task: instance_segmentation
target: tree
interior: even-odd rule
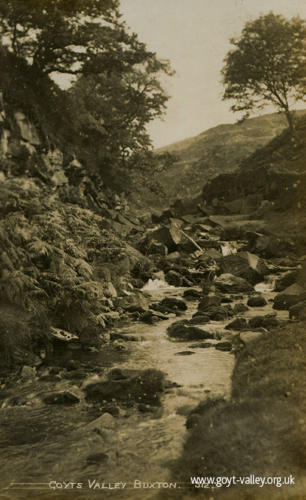
[[[48,74],[55,71],[59,72],[77,74],[82,72],[82,66],[96,50],[93,44],[98,26],[104,28],[100,32],[100,42],[106,44],[115,32],[114,41],[119,44],[118,35],[120,24],[120,14],[118,10],[119,0],[10,0],[0,3],[0,32],[2,44],[7,46],[16,56],[26,60],[40,71]]]
[[[142,155],[149,149],[151,142],[146,127],[149,122],[163,113],[168,99],[162,88],[158,78],[161,72],[171,75],[171,70],[168,63],[156,59],[155,54],[147,51],[144,46],[139,45],[137,51],[129,56],[129,63],[122,67],[122,54],[118,60],[118,64],[114,64],[111,68],[105,68],[103,61],[96,57],[95,62],[96,74],[86,74],[82,75],[73,86],[70,93],[78,109],[82,111],[82,118],[80,122],[80,138],[86,143],[91,143],[90,150],[100,162],[100,170],[107,171],[107,165],[122,167],[123,171],[127,168],[136,168],[142,163]]]
[[[231,44],[235,47],[227,54],[222,72],[225,89],[223,99],[237,101],[230,109],[235,112],[240,111],[246,111],[246,118],[252,110],[264,108],[268,103],[275,105],[280,112],[284,112],[290,129],[292,130],[294,125],[291,108],[293,103],[300,100],[304,100],[306,77],[306,34],[305,21],[297,17],[287,20],[279,15],[274,15],[272,12],[246,24],[239,39],[232,39]]]
[[[48,84],[53,95],[46,99],[40,99],[43,109],[50,100],[64,103],[65,96],[61,96],[58,88],[52,84],[49,75],[53,78],[56,73],[74,75],[74,86],[66,93],[66,104],[60,112],[70,121],[71,141],[77,139],[79,149],[85,151],[85,160],[89,160],[88,168],[104,173],[113,170],[117,167],[130,167],[140,162],[141,154],[149,150],[151,142],[146,130],[148,122],[163,114],[168,98],[161,85],[159,79],[161,74],[172,75],[168,61],[162,61],[139,40],[136,34],[129,31],[119,12],[119,0],[7,0],[0,3],[0,38],[13,63],[19,67],[26,66],[28,77],[35,83],[38,102],[40,94],[46,97]],[[37,87],[44,88],[45,92],[37,92]]]

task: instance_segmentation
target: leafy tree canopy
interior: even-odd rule
[[[67,93],[66,106],[61,110],[71,122],[71,136],[78,139],[80,148],[88,152],[89,158],[88,169],[95,163],[94,169],[104,173],[113,169],[140,164],[141,154],[149,150],[150,140],[145,127],[153,119],[163,114],[168,98],[159,82],[161,74],[171,75],[172,71],[168,62],[159,60],[154,52],[149,51],[144,43],[139,40],[136,34],[129,31],[119,12],[119,0],[8,0],[0,3],[0,35],[3,46],[20,68],[25,65],[29,70],[28,78],[32,78],[36,86],[47,87],[48,75],[58,73],[76,76],[73,86]],[[49,86],[54,94],[60,96],[59,90],[51,82]],[[42,108],[46,107],[47,103],[42,103]]]
[[[305,21],[297,17],[287,20],[279,15],[270,13],[246,24],[239,39],[232,39],[231,44],[235,47],[227,54],[222,72],[225,89],[223,99],[235,100],[235,104],[231,107],[232,111],[245,111],[247,117],[253,109],[261,109],[266,105],[271,103],[286,114],[290,129],[293,127],[291,108],[293,103],[304,98],[305,94],[306,74],[306,34]]]

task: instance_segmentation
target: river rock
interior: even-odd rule
[[[212,307],[217,307],[221,305],[222,297],[219,295],[214,294],[210,294],[202,298],[198,305],[198,311],[205,312],[211,308]]]
[[[259,339],[263,334],[263,332],[256,332],[250,331],[240,332],[240,341],[242,341],[245,346],[247,346],[251,343]]]
[[[275,284],[275,291],[280,292],[281,292],[296,282],[298,274],[298,270],[294,270],[292,271],[288,271],[283,274],[283,275],[276,279]]]
[[[228,273],[225,273],[216,278],[214,282],[215,285],[218,290],[224,293],[246,293],[254,291],[254,287],[244,279],[233,275]]]
[[[183,281],[184,277],[178,272],[173,270],[169,270],[166,275],[166,280],[168,284],[178,287],[183,286]]]
[[[154,304],[154,309],[163,313],[181,311],[185,311],[187,310],[187,306],[185,302],[183,300],[172,297],[168,297],[159,302],[158,304]]]
[[[147,297],[140,291],[134,291],[134,292],[116,299],[116,305],[129,312],[143,312],[148,309],[149,302],[148,301]]]
[[[239,314],[245,312],[249,310],[248,306],[247,306],[243,303],[238,303],[233,306],[233,310],[234,314]]]
[[[113,416],[109,413],[103,413],[102,415],[93,421],[86,425],[85,429],[87,430],[101,432],[105,429],[114,429],[115,427],[115,420]]]
[[[235,319],[225,327],[226,329],[231,330],[242,330],[246,328],[248,323],[246,319],[241,317],[239,317]]]
[[[144,403],[154,405],[158,405],[160,401],[159,397],[161,392],[164,390],[164,377],[163,373],[157,370],[150,369],[141,371],[137,374],[132,376],[127,379],[119,380],[108,380],[94,381],[86,385],[84,389],[87,401],[99,402],[108,401],[114,401],[114,400],[132,404],[137,403]]]
[[[269,235],[265,235],[259,234],[255,239],[253,247],[254,251],[260,255],[266,258],[270,258],[277,257],[281,256],[282,252],[281,244],[281,240],[273,236]]]
[[[209,308],[206,312],[211,320],[218,321],[222,321],[233,316],[233,311],[230,305],[227,305],[223,306],[213,306]]]
[[[170,227],[164,226],[159,227],[159,228],[149,232],[146,234],[144,243],[140,246],[142,247],[149,248],[150,244],[153,242],[161,243],[167,247],[169,253],[174,251],[177,249],[177,245],[182,242],[183,237],[181,232],[175,224],[171,224]]]
[[[263,280],[263,277],[270,272],[263,259],[261,259],[255,255],[249,252],[238,252],[238,253],[226,256],[221,260],[220,265],[221,273],[229,273],[241,278],[243,278],[253,285]]]
[[[294,284],[290,286],[284,290],[279,294],[275,296],[273,308],[279,310],[284,310],[288,309],[299,302],[306,300],[306,292],[304,288],[295,282]]]
[[[190,289],[185,290],[183,294],[183,297],[187,299],[185,300],[191,300],[200,299],[202,296],[202,292],[199,290],[192,288],[188,288]]]
[[[168,317],[167,316],[160,313],[157,311],[150,310],[146,311],[140,315],[139,320],[144,322],[145,323],[149,324],[153,324],[159,321],[168,319]]]
[[[219,342],[219,343],[215,345],[215,349],[222,351],[231,351],[232,349],[232,343],[228,341],[222,341],[224,342]]]
[[[266,300],[263,296],[259,295],[258,296],[254,296],[249,298],[247,302],[247,305],[251,307],[261,307],[267,305],[267,301]]]
[[[271,313],[263,316],[255,316],[249,319],[249,327],[252,328],[260,328],[262,327],[267,329],[272,328],[279,325],[279,322],[275,314]]]
[[[213,334],[191,325],[187,323],[184,319],[183,321],[178,321],[169,326],[167,330],[167,333],[170,338],[176,338],[187,341],[192,340],[198,340],[209,339],[213,338]]]
[[[209,322],[210,321],[210,317],[206,314],[204,314],[199,312],[195,314],[189,322],[190,325],[196,325],[205,324]]]
[[[59,392],[55,392],[41,397],[42,401],[46,404],[66,405],[70,405],[74,404],[79,403],[80,400],[78,396],[77,396],[71,392],[65,391],[61,391]]]

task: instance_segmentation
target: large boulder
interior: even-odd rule
[[[187,310],[187,306],[185,302],[183,300],[172,297],[169,297],[164,299],[157,304],[152,305],[151,308],[160,312],[164,313],[181,311],[185,311]]]
[[[161,244],[167,247],[169,253],[174,252],[177,248],[178,244],[182,242],[183,236],[179,228],[176,224],[171,224],[168,226],[163,225],[156,229],[150,231],[146,234],[144,238],[140,244],[140,248],[144,253],[148,253],[154,246],[155,243]]]
[[[253,317],[249,319],[249,327],[252,328],[264,328],[269,329],[275,327],[279,325],[279,321],[276,317],[276,313],[270,313],[263,316],[253,316]]]
[[[216,287],[220,292],[227,293],[248,293],[254,291],[254,287],[244,279],[233,275],[229,273],[224,273],[215,279],[214,283]]]
[[[86,396],[86,400],[93,402],[116,401],[128,403],[144,403],[152,405],[156,405],[160,402],[159,397],[164,389],[164,376],[162,372],[151,369],[141,371],[135,375],[121,379],[113,379],[91,382],[84,388]]]
[[[222,297],[219,295],[214,294],[210,294],[202,298],[198,305],[198,311],[205,312],[209,310],[212,306],[219,306],[221,305]]]
[[[209,339],[213,338],[213,333],[205,331],[200,328],[190,325],[188,321],[178,321],[174,323],[168,327],[167,332],[168,336],[172,338],[176,338],[184,341],[197,340]]]
[[[283,274],[278,278],[276,279],[275,284],[275,291],[280,292],[281,292],[291,285],[295,283],[297,280],[298,275],[298,271],[296,270],[292,270],[294,271],[288,271]]]
[[[225,329],[230,330],[244,330],[247,326],[248,324],[246,319],[241,317],[239,317],[235,319],[225,327]]]
[[[263,332],[256,331],[245,331],[240,333],[240,341],[246,346],[247,346],[255,341],[257,341],[263,334]]]
[[[268,304],[265,298],[261,295],[255,295],[257,296],[250,297],[247,302],[247,305],[251,307],[262,307]]]
[[[140,291],[134,291],[134,292],[116,299],[116,305],[129,312],[143,312],[148,309],[149,303],[148,298]]]
[[[236,254],[229,255],[223,258],[220,264],[221,273],[229,273],[239,277],[245,279],[251,283],[255,284],[263,280],[264,276],[266,276],[270,272],[268,268],[263,259],[259,258],[254,254],[247,252],[240,252]]]
[[[288,309],[299,302],[306,300],[306,291],[303,287],[296,283],[290,286],[277,295],[275,295],[273,308],[277,310],[284,310]]]

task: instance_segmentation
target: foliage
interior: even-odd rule
[[[99,278],[97,262],[102,260],[104,264],[118,262],[126,255],[125,244],[120,241],[110,232],[102,229],[103,218],[88,209],[62,201],[59,196],[39,181],[25,177],[8,177],[0,186],[1,201],[0,224],[0,301],[28,314],[32,318],[46,316],[52,325],[81,335],[85,329],[90,329],[99,335],[105,325],[102,314],[109,310],[109,301],[104,294],[107,284]],[[92,339],[93,344],[97,339]]]
[[[0,76],[5,102],[24,112],[39,128],[47,147],[60,142],[68,154],[76,154],[83,162],[91,173],[97,173],[110,184],[114,178],[126,177],[130,166],[141,165],[140,156],[150,149],[151,143],[146,127],[151,120],[163,114],[168,98],[162,87],[159,79],[162,74],[172,75],[168,61],[160,61],[127,27],[120,14],[118,0],[10,0],[0,4],[0,38],[3,47],[0,55],[6,76]],[[65,74],[64,80],[75,85],[71,91],[62,91],[53,81],[60,73]],[[125,178],[120,184],[125,185]]]
[[[158,61],[153,53],[147,52],[143,47],[139,46],[137,54],[133,54],[133,64],[126,65],[124,69],[113,66],[111,71],[105,70],[101,60],[96,66],[96,74],[89,75],[80,77],[70,92],[75,106],[79,109],[78,133],[82,144],[95,158],[99,171],[107,175],[105,166],[110,164],[126,172],[130,168],[141,167],[143,156],[148,150],[151,143],[146,127],[149,122],[163,113],[168,98],[163,91],[158,78],[160,72],[171,74],[170,68],[167,62]]]
[[[226,55],[224,67],[222,71],[225,88],[223,99],[229,99],[237,102],[231,107],[232,111],[244,111],[248,114],[255,108],[261,109],[269,103],[274,105],[281,111],[285,113],[290,128],[294,127],[291,112],[292,103],[304,98],[305,94],[306,72],[305,43],[306,33],[305,22],[299,18],[294,18],[287,20],[281,16],[270,13],[246,24],[239,39],[232,39],[231,43],[235,47]]]
[[[82,66],[96,51],[93,33],[97,28],[98,24],[103,25],[104,29],[99,31],[99,37],[100,47],[107,42],[109,45],[111,37],[119,32],[123,37],[114,37],[114,45],[122,43],[124,39],[119,20],[118,0],[39,0],[10,0],[0,4],[0,25],[2,41],[18,57],[28,61],[41,72],[48,73],[55,71],[67,73],[77,73],[82,70]]]

